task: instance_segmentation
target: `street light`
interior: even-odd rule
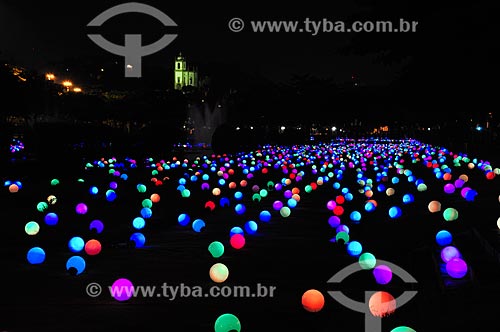
[[[65,81],[63,81],[62,84],[66,89],[67,92],[69,92],[71,86],[72,88],[73,84],[71,81],[67,80]]]

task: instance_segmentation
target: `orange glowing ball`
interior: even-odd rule
[[[230,189],[235,189],[237,185],[236,184],[235,182],[230,182],[228,186]]]
[[[285,180],[285,185],[287,185],[287,186],[291,184],[292,183],[291,178],[290,180],[289,178]]]
[[[441,211],[441,203],[439,201],[433,200],[435,201],[431,201],[428,205],[428,208],[431,213],[435,213]]]
[[[92,256],[96,255],[100,253],[102,248],[101,244],[98,240],[94,239],[90,239],[92,240],[87,241],[85,245],[84,249],[87,254]]]
[[[247,185],[247,181],[245,180],[241,180],[240,183],[241,188],[242,187],[246,187]]]
[[[293,194],[292,196],[292,200],[293,199],[298,202],[300,202],[300,195],[298,194]]]
[[[463,174],[459,176],[459,179],[463,180],[464,182],[468,182],[468,176],[465,174]]]
[[[295,186],[292,190],[292,194],[299,194],[300,193],[300,189],[296,187]]]
[[[9,189],[9,192],[12,193],[17,193],[19,189],[19,186],[16,184],[11,184],[8,189]]]
[[[373,195],[373,191],[371,190],[367,190],[366,192],[365,190],[365,195],[367,198],[371,198]]]
[[[301,301],[302,301],[302,305],[304,309],[310,312],[318,312],[323,309],[325,302],[324,295],[319,291],[315,289],[311,289],[303,293]]]
[[[377,207],[377,203],[378,204],[376,200],[372,199],[369,200],[368,199],[366,203],[370,202],[376,207]]]
[[[372,314],[377,317],[385,317],[395,312],[396,308],[396,301],[394,297],[390,293],[383,291],[378,291],[371,296],[369,300],[369,309]]]
[[[446,173],[443,175],[443,179],[446,181],[448,181],[452,179],[452,175],[450,173]]]
[[[155,193],[153,193],[150,197],[151,201],[154,203],[158,203],[160,200],[160,195]]]

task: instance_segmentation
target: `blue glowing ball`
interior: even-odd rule
[[[247,221],[244,226],[245,230],[248,234],[254,234],[256,233],[258,229],[258,225],[255,221],[251,220],[249,221]]]
[[[442,230],[438,232],[437,233],[435,237],[437,244],[441,246],[446,246],[451,244],[452,242],[452,236],[450,232],[446,230]]]
[[[117,197],[117,195],[115,191],[111,189],[109,189],[108,191],[107,189],[105,196],[106,194],[106,200],[110,202],[114,201]]]
[[[221,207],[227,207],[225,206],[229,207],[230,206],[230,202],[228,198],[224,197],[223,196],[220,200],[220,203],[219,203]]]
[[[146,240],[144,235],[141,233],[134,233],[130,236],[130,240],[134,242],[136,248],[139,248],[144,246]]]
[[[83,250],[85,245],[85,241],[80,237],[74,237],[69,240],[68,244],[69,250],[75,253]]]
[[[134,228],[139,230],[140,229],[144,228],[146,223],[145,222],[144,218],[140,217],[135,217],[132,223],[132,224]]]
[[[196,232],[201,232],[202,230],[206,225],[206,223],[201,219],[197,219],[193,221],[192,225],[192,229]]]
[[[358,211],[352,211],[350,215],[350,219],[355,222],[359,222],[361,220],[361,216],[362,217],[360,212]]]
[[[356,257],[360,255],[362,251],[362,244],[357,241],[352,241],[347,244],[347,251],[350,256]]]
[[[152,216],[152,212],[151,208],[145,207],[143,208],[142,208],[140,212],[141,216],[145,219],[151,218]]]
[[[185,226],[189,224],[190,222],[190,216],[184,213],[178,216],[178,222],[181,226]]]
[[[89,191],[91,195],[95,195],[98,194],[99,190],[98,189],[96,186],[92,186]]]
[[[234,198],[237,200],[241,200],[243,197],[243,193],[239,191],[238,191],[234,193]]]
[[[239,215],[241,215],[245,213],[246,209],[245,205],[243,204],[237,204],[235,207],[235,212]]]
[[[53,226],[57,224],[58,222],[58,216],[56,213],[52,212],[48,213],[47,213],[44,219],[45,223],[50,226]]]
[[[269,211],[265,210],[260,212],[259,217],[260,221],[267,222],[269,222],[271,219],[271,213]]]
[[[367,212],[371,212],[375,210],[376,209],[376,205],[373,202],[369,201],[370,202],[366,202],[364,207]]]
[[[239,234],[244,235],[244,231],[241,227],[235,226],[236,227],[232,227],[230,231],[230,237],[231,237],[235,234]]]
[[[408,193],[403,196],[403,202],[404,204],[408,204],[414,202],[414,197],[413,195]]]
[[[72,256],[67,260],[66,264],[66,268],[69,272],[72,268],[73,269],[77,272],[74,274],[78,275],[82,273],[85,269],[86,265],[85,261],[82,257],[78,256]]]
[[[401,216],[402,215],[402,211],[401,208],[397,207],[398,206],[394,206],[389,209],[389,214],[390,218],[397,218]]]
[[[39,247],[34,247],[30,249],[27,254],[27,259],[30,264],[40,264],[44,262],[45,258],[45,253],[43,249]]]
[[[292,198],[288,199],[287,203],[288,207],[293,208],[295,208],[297,204],[297,200],[293,199],[295,198]]]

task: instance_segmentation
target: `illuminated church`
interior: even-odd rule
[[[189,86],[194,87],[198,87],[198,70],[196,66],[190,65],[187,62],[185,57],[181,53],[175,58],[174,77],[175,80],[174,85],[175,90],[181,90],[185,87]]]

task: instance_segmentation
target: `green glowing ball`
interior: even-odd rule
[[[260,202],[261,200],[261,195],[257,193],[255,193],[254,195],[253,193],[252,200],[252,201],[256,202]]]
[[[445,209],[444,213],[443,211],[443,216],[446,221],[453,221],[457,219],[458,219],[459,214],[457,210],[454,208],[448,207],[450,208]]]
[[[287,206],[283,206],[280,210],[280,215],[285,218],[289,216],[291,212],[291,209]]]
[[[221,242],[217,241],[214,241],[208,245],[208,250],[210,253],[214,258],[218,258],[222,256],[224,252],[224,246]]]
[[[233,332],[235,331],[240,332],[241,330],[241,324],[239,320],[235,315],[228,313],[227,313],[218,317],[215,323],[214,328],[215,332]]]
[[[190,190],[186,189],[185,189],[181,191],[181,195],[183,198],[187,198],[190,197]]]
[[[409,327],[405,326],[400,326],[398,327],[397,327],[391,330],[390,332],[415,332],[417,331]]]
[[[147,189],[145,185],[143,184],[138,184],[137,187],[138,192],[142,193],[146,192]]]
[[[58,185],[60,183],[58,179],[54,179],[52,180],[51,181],[51,185],[54,186]]]
[[[370,253],[365,253],[361,254],[358,260],[360,267],[365,270],[373,269],[376,265],[376,259],[374,255]]]
[[[341,240],[345,243],[349,242],[349,238],[350,238],[348,233],[343,231],[341,231],[336,234],[336,241],[339,242]]]
[[[142,202],[142,206],[145,208],[152,208],[153,204],[152,200],[150,199],[144,199]]]
[[[261,189],[260,192],[259,191],[261,197],[266,197],[268,195],[268,191],[265,189]]]
[[[43,212],[48,209],[49,206],[47,202],[39,202],[37,205],[37,210],[41,212]]]
[[[305,188],[306,193],[311,193],[313,189],[311,185],[306,185]]]

